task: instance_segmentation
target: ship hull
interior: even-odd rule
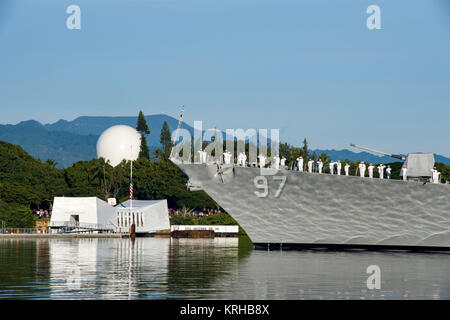
[[[260,169],[236,167],[226,169],[222,175],[217,174],[217,165],[175,163],[179,168],[188,175],[191,185],[197,189],[203,189],[241,225],[257,248],[340,248],[357,249],[450,250],[450,185],[440,185],[333,175],[280,170],[274,175],[265,175],[262,179]],[[267,184],[267,190],[263,186],[265,180]]]

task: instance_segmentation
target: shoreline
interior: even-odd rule
[[[0,239],[7,239],[30,238],[38,238],[42,239],[49,238],[129,238],[130,235],[128,233],[106,234],[47,234],[42,234],[0,234]]]

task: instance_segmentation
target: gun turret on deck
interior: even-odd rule
[[[408,169],[408,180],[422,180],[426,179],[432,175],[432,170],[434,166],[435,162],[434,155],[433,153],[409,153],[406,158],[404,156],[391,154],[365,147],[353,144],[350,144],[350,146],[360,149],[379,154],[392,157],[404,161],[403,166]]]
[[[350,146],[360,149],[368,151],[373,153],[377,153],[383,155],[395,158],[401,160],[406,160],[406,158],[404,156],[391,154],[380,151],[373,149],[357,145],[353,144],[350,144]]]

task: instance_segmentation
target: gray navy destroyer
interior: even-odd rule
[[[390,155],[405,160],[404,164],[408,169],[408,181],[363,178],[355,176],[350,176],[310,173],[283,169],[273,172],[255,167],[243,167],[232,164],[226,165],[215,163],[185,163],[178,158],[171,157],[172,162],[180,168],[189,178],[188,186],[193,190],[204,190],[242,226],[257,248],[277,249],[300,248],[373,249],[427,250],[450,251],[450,185],[427,183],[434,164],[434,154],[408,154],[407,158]],[[264,193],[262,197],[260,188],[255,188],[257,181],[264,181]]]

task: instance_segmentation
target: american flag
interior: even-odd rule
[[[130,198],[132,201],[133,197],[133,183],[131,178],[130,183]]]

